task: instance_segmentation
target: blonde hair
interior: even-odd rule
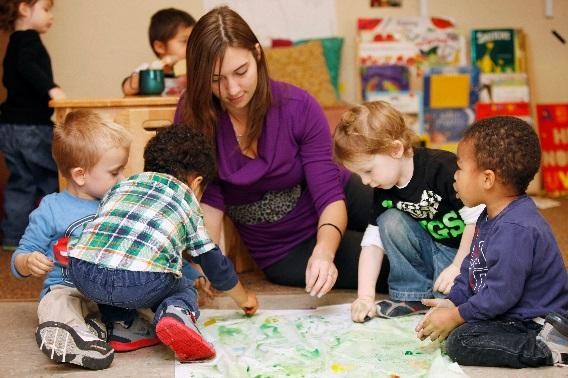
[[[54,127],[52,154],[60,172],[63,176],[69,179],[73,168],[81,167],[87,171],[96,165],[104,152],[112,148],[124,148],[129,149],[132,139],[130,132],[122,126],[103,117],[99,114],[88,110],[77,110],[67,114],[63,123]]]
[[[390,154],[399,146],[396,142],[402,143],[404,150],[404,156],[413,156],[412,147],[417,138],[415,132],[407,127],[402,114],[388,103],[383,101],[373,101],[354,106],[342,115],[341,119],[335,130],[334,137],[334,159],[340,163],[356,161],[359,155]]]

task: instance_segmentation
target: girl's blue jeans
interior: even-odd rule
[[[433,240],[429,234],[417,221],[407,214],[397,209],[389,209],[377,217],[377,224],[379,228],[381,240],[390,263],[390,271],[388,280],[389,288],[389,296],[393,299],[403,301],[419,301],[424,298],[443,297],[442,293],[433,293],[433,284],[442,271],[451,264],[456,253],[457,249],[446,246]]]
[[[143,308],[151,308],[155,313],[153,324],[155,325],[163,315],[168,306],[172,305],[183,308],[195,313],[196,319],[199,315],[197,293],[191,280],[185,277],[178,277],[170,273],[132,271],[102,267],[79,259],[70,258],[69,265],[70,277],[78,289],[88,298],[102,305],[100,308],[103,321],[108,324],[115,321],[128,320],[135,311],[122,311],[111,306],[132,310]]]
[[[506,367],[516,368],[535,367],[553,364],[552,355],[550,350],[545,343],[537,338],[542,326],[532,321],[517,321],[491,320],[463,324],[451,332],[446,342],[447,354],[460,365]]]
[[[10,173],[4,192],[4,218],[2,222],[3,244],[17,246],[28,224],[29,215],[35,207],[37,198],[58,191],[58,180],[57,169],[51,153],[53,128],[48,125],[28,125],[0,124],[0,150],[3,154]]]

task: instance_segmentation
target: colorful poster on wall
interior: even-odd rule
[[[556,196],[568,194],[568,103],[563,104],[541,104],[537,105],[537,115],[542,151],[542,171],[544,190],[550,194]]]

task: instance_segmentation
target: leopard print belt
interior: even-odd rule
[[[302,193],[302,185],[297,185],[291,188],[279,191],[272,191],[265,193],[263,197],[258,201],[240,205],[230,206],[226,208],[226,212],[234,222],[247,225],[263,223],[272,223],[281,219],[291,211],[296,205]]]

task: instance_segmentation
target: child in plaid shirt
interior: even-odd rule
[[[117,185],[103,198],[95,219],[86,226],[81,238],[70,252],[70,271],[79,291],[96,302],[131,310],[149,307],[156,313],[153,320],[158,338],[173,350],[180,360],[187,361],[207,359],[215,356],[215,349],[201,335],[196,325],[199,312],[196,291],[190,281],[182,275],[182,253],[188,250],[194,262],[199,264],[215,288],[227,292],[245,313],[251,315],[255,313],[258,305],[255,294],[243,288],[232,265],[206,233],[202,212],[198,202],[208,182],[213,179],[216,171],[213,149],[203,136],[185,125],[175,125],[159,132],[147,145],[144,154],[146,172],[129,177]],[[125,310],[105,306],[100,309],[104,316],[122,316]]]

